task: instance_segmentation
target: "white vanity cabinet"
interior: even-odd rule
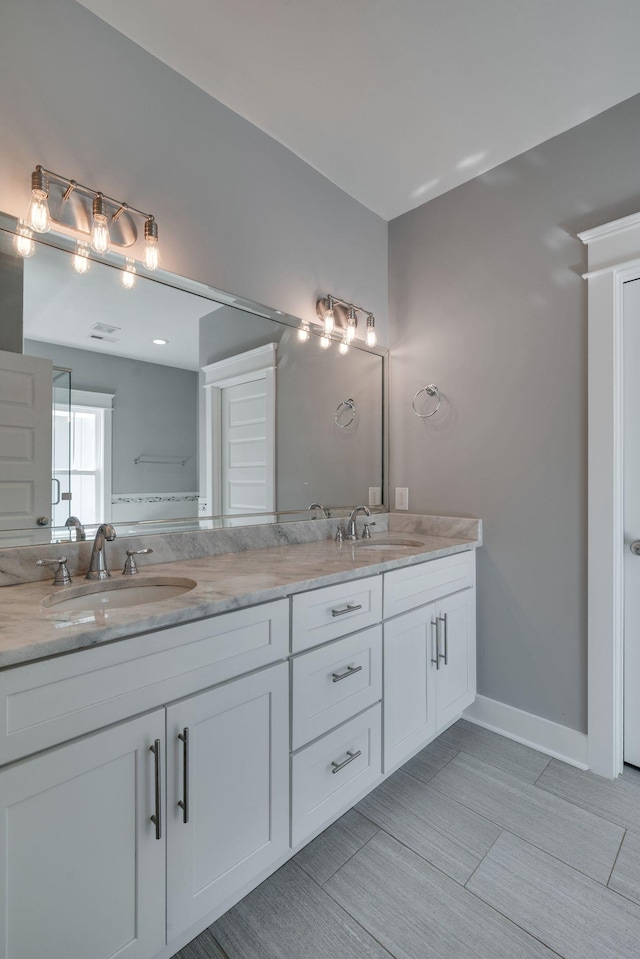
[[[392,772],[439,732],[456,720],[475,699],[476,685],[475,586],[475,555],[471,551],[385,574],[385,613],[411,609],[384,622],[384,774]],[[422,599],[443,597],[419,606]]]
[[[113,959],[149,959],[161,949],[164,941],[164,799],[162,755],[158,768],[151,747],[165,742],[165,712],[161,709],[0,770],[0,891],[1,915],[0,956],[4,959]],[[159,815],[159,840],[151,816]]]
[[[169,941],[215,909],[285,853],[289,844],[288,743],[289,737],[288,668],[284,662],[176,703],[167,708],[167,935]]]

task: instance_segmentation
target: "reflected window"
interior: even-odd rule
[[[53,469],[54,485],[63,491],[59,502],[53,506],[53,526],[63,526],[69,514],[77,516],[83,525],[94,525],[111,520],[111,431],[112,395],[72,390],[70,411],[54,410],[53,449]],[[68,421],[68,430],[56,428],[56,418],[63,418]],[[70,493],[70,498],[63,494]]]

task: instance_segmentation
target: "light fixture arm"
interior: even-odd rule
[[[131,206],[124,202],[109,196],[100,191],[94,189],[69,178],[62,176],[37,164],[35,171],[39,177],[43,177],[50,181],[52,180],[62,185],[66,185],[66,189],[62,199],[66,201],[74,190],[94,198],[100,195],[109,206],[116,208],[111,218],[115,222],[123,212],[133,214],[146,221],[155,219],[154,215],[140,210]]]
[[[318,298],[316,302],[316,311],[321,320],[326,315],[328,310],[332,311],[336,306],[341,307],[345,310],[349,332],[345,335],[345,345],[354,336],[358,321],[357,314],[362,313],[366,318],[366,342],[369,347],[375,346],[377,341],[375,330],[375,318],[371,311],[339,297],[329,292],[325,297]],[[325,328],[326,334],[330,332]],[[347,350],[343,348],[344,353]]]

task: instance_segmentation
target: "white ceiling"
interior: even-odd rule
[[[80,0],[83,5],[227,106],[275,138],[356,199],[388,220],[486,171],[640,91],[640,58],[637,52],[640,27],[639,0],[180,0]]]

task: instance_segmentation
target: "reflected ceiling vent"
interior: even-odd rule
[[[119,338],[114,337],[96,333],[90,333],[89,338],[90,338],[104,342],[115,343],[119,342]]]
[[[96,338],[102,338],[106,336],[111,336],[115,333],[121,331],[121,328],[102,323],[96,323],[90,329],[90,335]]]

